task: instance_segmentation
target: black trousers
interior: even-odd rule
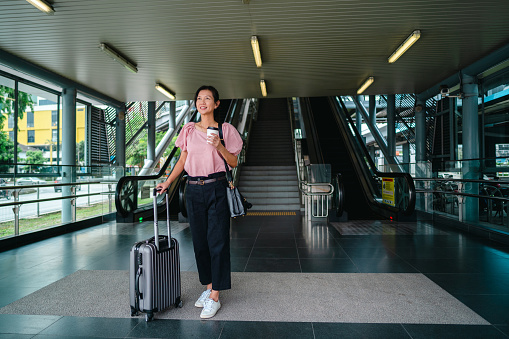
[[[230,214],[226,194],[227,180],[223,179],[202,185],[198,184],[188,184],[186,191],[186,199],[188,219],[189,219],[200,282],[204,285],[212,284],[212,289],[217,290],[231,289],[230,237]],[[225,172],[213,173],[208,177],[188,177],[188,180],[193,180],[223,177]]]

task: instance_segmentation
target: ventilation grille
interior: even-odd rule
[[[110,163],[111,161],[109,149],[109,145],[111,141],[107,136],[107,127],[112,127],[107,125],[106,116],[105,111],[96,107],[92,106],[91,115],[91,160],[91,164],[103,164]],[[115,143],[115,139],[113,137],[113,144]]]

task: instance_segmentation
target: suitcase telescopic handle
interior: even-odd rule
[[[154,220],[154,232],[155,244],[157,251],[160,251],[159,240],[158,220],[157,216],[158,212],[157,207],[157,195],[158,189],[156,188],[154,188],[153,193],[153,200]]]
[[[158,251],[160,250],[159,243],[159,231],[158,227],[157,208],[157,194],[160,190],[160,188],[154,188],[153,193],[153,197],[154,219],[154,230],[155,244]],[[169,199],[168,194],[165,194],[166,210],[167,219],[166,224],[167,224],[168,240],[168,247],[171,248],[171,229],[170,220],[169,203]]]

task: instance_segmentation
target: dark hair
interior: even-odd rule
[[[212,92],[214,98],[214,102],[220,101],[219,100],[219,94],[217,90],[217,89],[212,86],[207,85],[203,85],[197,90],[195,94],[194,101],[196,103],[199,92],[203,90],[208,90]]]

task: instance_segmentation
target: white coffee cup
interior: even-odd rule
[[[214,127],[208,127],[207,130],[207,137],[211,136],[212,135],[217,135],[219,138],[219,132],[218,128]]]

